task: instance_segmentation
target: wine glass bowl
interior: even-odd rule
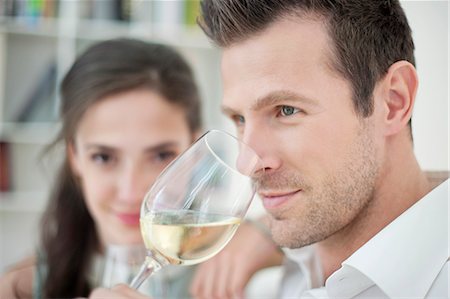
[[[262,171],[261,161],[252,149],[228,133],[217,130],[212,130],[203,135],[188,149],[176,159],[162,172],[145,197],[141,209],[141,230],[145,245],[149,251],[146,261],[131,286],[137,288],[147,276],[168,264],[179,265],[192,265],[204,261],[218,253],[231,239],[243,218],[255,193],[252,178],[256,172]]]

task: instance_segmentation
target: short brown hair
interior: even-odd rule
[[[376,82],[384,76],[391,65],[396,61],[405,60],[415,65],[414,48],[411,31],[405,14],[398,0],[226,0],[203,0],[201,4],[202,16],[199,20],[199,24],[208,36],[218,45],[222,47],[227,47],[244,40],[264,30],[274,22],[286,16],[295,16],[316,15],[325,19],[329,35],[334,42],[331,49],[334,54],[333,69],[351,83],[353,90],[353,100],[355,109],[358,114],[364,117],[370,116],[373,111],[373,104],[372,95]]]

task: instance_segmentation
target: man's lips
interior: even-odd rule
[[[116,213],[116,215],[122,223],[132,226],[136,226],[140,224],[140,213]]]
[[[259,195],[262,201],[265,208],[268,209],[272,209],[276,208],[280,206],[289,200],[295,195],[301,191],[302,190],[294,190],[296,191],[288,192],[272,192],[274,193],[268,192],[259,192]]]

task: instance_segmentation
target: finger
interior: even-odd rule
[[[232,293],[230,289],[230,285],[231,277],[234,273],[236,266],[229,253],[225,251],[217,258],[218,261],[216,269],[214,292],[216,298],[232,298]]]
[[[200,299],[201,294],[203,286],[204,278],[207,274],[208,268],[206,264],[207,263],[201,263],[197,268],[193,279],[191,283],[190,290],[190,294],[196,299]]]
[[[111,289],[99,288],[95,289],[90,295],[89,298],[92,299],[123,298],[138,299],[149,299],[149,297],[143,295],[135,290],[124,284],[121,284],[116,286]]]
[[[230,298],[243,298],[244,290],[251,276],[251,274],[238,266],[237,266],[235,271],[234,271],[233,275],[230,276],[229,287]]]
[[[196,299],[200,299],[204,298],[203,291],[205,284],[206,276],[207,278],[210,274],[209,260],[199,265],[196,270],[195,275],[191,284],[190,291],[191,295]]]
[[[111,289],[112,291],[117,292],[121,294],[126,298],[141,299],[148,299],[151,297],[146,296],[134,289],[125,284],[118,284]]]
[[[109,289],[101,288],[97,288],[92,291],[89,297],[91,299],[101,299],[112,298],[110,299],[117,298],[123,298],[123,295],[120,294]]]
[[[214,297],[214,293],[215,283],[217,275],[217,265],[216,261],[208,261],[205,265],[205,274],[208,274],[203,277],[203,279],[200,292],[200,298],[205,299],[210,299]]]

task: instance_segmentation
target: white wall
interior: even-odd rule
[[[413,134],[415,142],[415,151],[422,168],[429,170],[449,170],[449,61],[449,1],[401,1],[412,29],[416,48],[415,54],[419,80],[419,87],[413,114]]]

